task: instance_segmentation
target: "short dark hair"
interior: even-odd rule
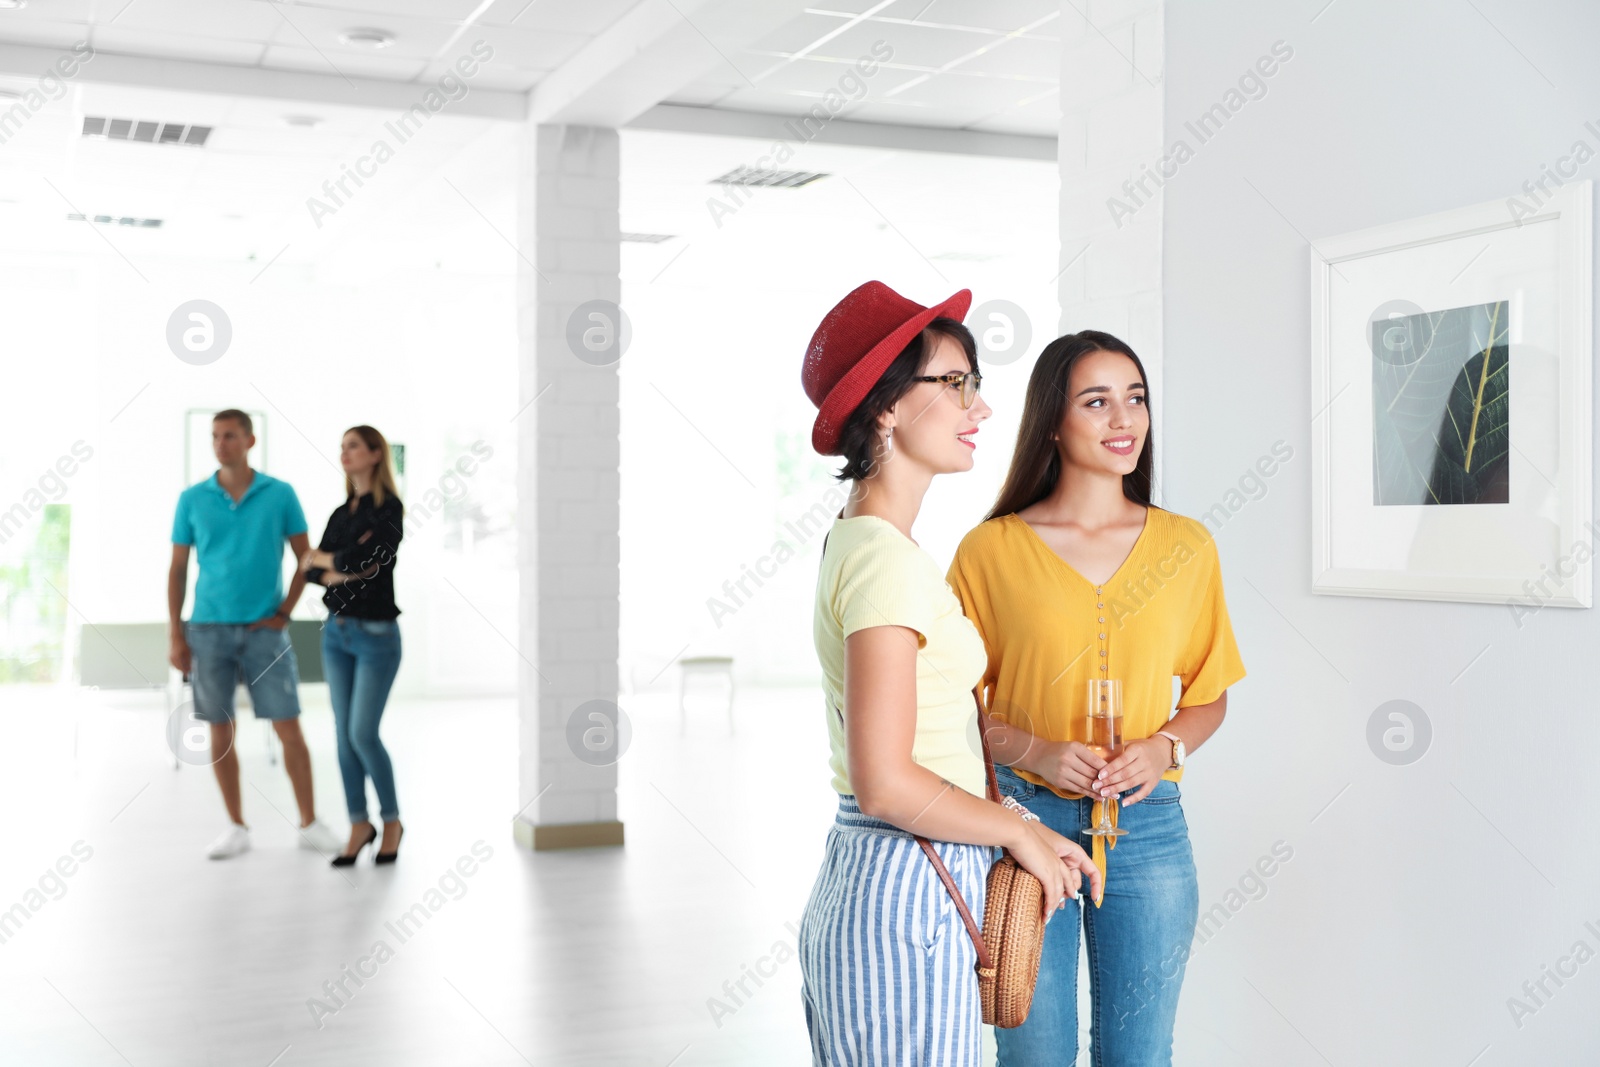
[[[239,423],[246,435],[253,435],[253,425],[250,416],[244,411],[237,409],[226,409],[215,414],[213,418],[213,422],[227,419],[231,419]]]
[[[939,317],[932,320],[899,354],[862,401],[846,419],[839,435],[839,450],[846,464],[835,477],[839,480],[864,480],[877,463],[878,417],[890,409],[913,387],[932,353],[939,336],[950,337],[962,347],[971,371],[978,371],[977,349],[974,335],[960,321],[946,317]]]

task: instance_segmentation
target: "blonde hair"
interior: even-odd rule
[[[374,468],[371,490],[374,498],[374,506],[382,506],[388,494],[399,498],[392,468],[390,448],[386,439],[382,433],[370,425],[360,425],[349,428],[346,433],[356,433],[368,448],[379,453],[379,459]],[[346,472],[345,483],[347,498],[356,494],[352,478]]]

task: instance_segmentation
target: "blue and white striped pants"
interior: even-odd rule
[[[836,822],[828,834],[824,860],[801,922],[799,939],[804,1005],[815,1065],[850,1067],[979,1067],[982,1025],[975,946],[936,870],[911,835],[887,822],[862,814],[853,796],[841,796]],[[992,851],[984,846],[932,841],[974,916],[981,922]]]

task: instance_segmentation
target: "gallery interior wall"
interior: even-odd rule
[[[1506,606],[1315,596],[1310,591],[1309,240],[1513,195],[1583,141],[1600,150],[1600,77],[1586,49],[1600,34],[1600,9],[1584,3],[1237,3],[1221,6],[1190,2],[1167,4],[1165,145],[1185,139],[1193,153],[1164,185],[1167,506],[1193,516],[1225,500],[1232,514],[1217,532],[1232,615],[1250,676],[1234,690],[1224,730],[1196,756],[1183,786],[1210,927],[1196,940],[1179,1021],[1180,1063],[1572,1063],[1591,1038],[1600,967],[1578,965],[1577,942],[1600,949],[1600,868],[1589,825],[1600,791],[1593,766],[1600,728],[1593,711],[1600,613],[1548,607],[1518,627]],[[1367,743],[1367,722],[1379,704],[1400,698],[1421,707],[1432,729],[1423,757],[1403,767],[1380,762]],[[1204,144],[1187,128],[1281,40],[1293,52]],[[1257,483],[1249,473],[1282,440],[1294,454]],[[1592,161],[1575,178],[1600,177]]]

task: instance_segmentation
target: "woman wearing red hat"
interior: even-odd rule
[[[1079,927],[1088,946],[1094,1063],[1108,1067],[1159,1067],[1171,1064],[1174,1016],[1199,909],[1196,872],[1178,786],[1186,756],[1208,739],[1224,719],[1228,687],[1245,676],[1224,600],[1217,548],[1203,524],[1152,505],[1151,420],[1144,369],[1130,346],[1104,332],[1082,331],[1046,345],[1030,375],[1011,468],[988,519],[963,538],[947,578],[987,645],[990,734],[1000,791],[1035,810],[1047,825],[1075,840],[1105,814],[1126,837],[1093,837],[1093,854],[1106,888],[1093,909],[1068,901],[1066,917],[1049,927],[1031,1011],[1023,1025],[996,1033],[1000,1065],[1077,1062]],[[1124,745],[1108,760],[1089,747],[1088,694],[1104,681],[1120,681]],[[1172,678],[1183,684],[1173,713]]]
[[[910,536],[921,503],[934,475],[972,469],[977,427],[991,412],[980,396],[974,337],[961,323],[971,300],[965,289],[932,308],[918,305],[878,282],[868,282],[836,305],[813,335],[801,375],[807,394],[819,408],[812,441],[819,454],[843,456],[850,497],[825,540],[816,594],[814,640],[823,669],[833,782],[840,805],[799,931],[804,1003],[815,1063],[978,1065],[981,1057],[981,1014],[975,948],[940,877],[912,836],[929,838],[973,914],[981,917],[992,846],[1005,846],[1044,885],[1047,916],[1075,896],[1085,875],[1098,896],[1100,875],[1078,844],[985,798],[985,765],[970,739],[975,727],[972,691],[987,667],[985,646],[932,559]]]

